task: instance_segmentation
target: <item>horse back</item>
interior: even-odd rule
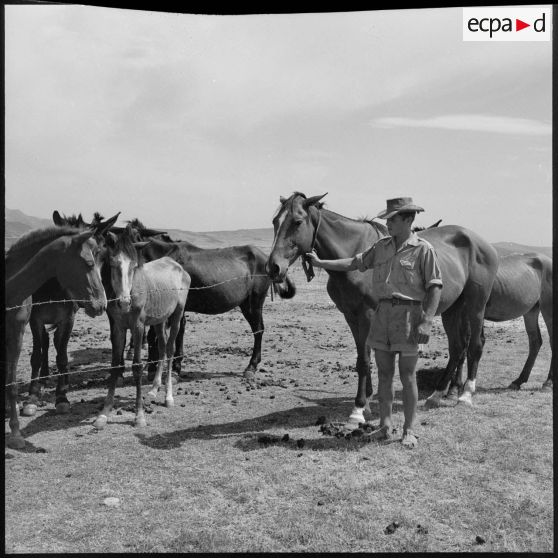
[[[536,253],[504,253],[499,260],[499,265],[496,277],[486,310],[486,318],[492,321],[505,321],[522,316],[539,303],[550,307],[552,300],[552,260],[545,255]]]
[[[179,307],[185,307],[191,282],[190,276],[176,261],[168,257],[164,257],[145,264],[135,271],[132,292],[132,303],[135,309],[141,311],[144,315],[146,325],[158,323],[167,318]]]
[[[476,233],[464,227],[453,225],[447,225],[440,227],[427,229],[418,233],[419,237],[425,239],[433,246],[441,269],[443,286],[437,314],[443,313],[447,309],[458,299],[467,287],[473,287],[486,301],[491,291],[498,267],[498,257],[495,248]]]
[[[187,247],[180,247],[180,254],[181,258],[177,260],[190,275],[192,280],[191,291],[186,304],[187,311],[211,314],[219,314],[230,310],[238,306],[250,297],[260,298],[265,296],[270,283],[265,270],[265,264],[267,257],[263,251],[253,245],[245,245],[213,249],[198,249],[193,251]]]

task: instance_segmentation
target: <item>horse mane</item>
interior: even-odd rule
[[[124,253],[133,261],[137,262],[140,267],[143,263],[143,259],[141,256],[141,250],[137,250],[133,243],[134,239],[132,235],[132,227],[129,223],[122,233],[114,236],[117,239],[109,247],[111,251]]]
[[[80,212],[77,216],[74,214],[70,216],[62,215],[61,216],[63,220],[67,226],[71,226],[75,228],[78,227],[84,227],[87,225],[84,221],[81,213]]]
[[[94,225],[100,224],[104,219],[104,216],[98,212],[94,212],[93,219],[91,224]]]
[[[381,236],[387,236],[389,235],[388,231],[387,226],[382,223],[373,220],[373,219],[366,218],[362,220],[372,226],[380,235]]]
[[[273,220],[277,217],[283,208],[288,204],[292,205],[293,199],[299,196],[307,200],[307,196],[303,193],[298,191],[294,191],[289,198],[285,199],[279,206],[271,219]],[[314,206],[321,210],[325,206],[325,202],[319,202]]]
[[[26,249],[35,244],[40,243],[50,242],[62,236],[68,235],[73,236],[77,234],[80,230],[76,230],[76,226],[66,225],[61,226],[52,226],[45,228],[32,230],[20,237],[9,249],[6,256],[12,255],[19,251]]]
[[[137,218],[133,218],[133,219],[127,221],[127,224],[141,232],[142,231],[146,230],[147,227]]]

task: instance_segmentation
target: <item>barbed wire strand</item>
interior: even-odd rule
[[[179,288],[159,289],[134,291],[134,294],[140,294],[164,292],[181,291],[186,290],[190,291],[195,290],[204,290],[214,288],[230,282],[242,279],[247,279],[246,275],[234,277],[211,285],[209,285],[198,287],[191,287],[187,289],[183,288]],[[87,303],[91,300],[71,299],[61,299],[59,300],[52,300],[20,305],[5,308],[5,311],[9,311],[25,307],[36,306],[54,303],[67,303],[71,302],[80,303]],[[268,274],[256,274],[249,276],[249,278],[260,277],[268,277]],[[107,303],[120,300],[117,298],[113,298],[111,299],[107,299]]]

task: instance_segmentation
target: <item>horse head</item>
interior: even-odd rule
[[[98,258],[99,247],[94,237],[94,231],[84,230],[72,235],[62,236],[56,242],[60,241],[61,246],[52,252],[55,259],[56,276],[60,284],[69,294],[72,299],[78,301],[78,305],[84,308],[87,315],[94,317],[102,314],[106,308],[107,300],[101,279]],[[60,256],[56,259],[56,253]]]
[[[300,192],[296,192],[288,198],[280,197],[281,205],[273,218],[274,239],[270,255],[266,264],[266,271],[273,281],[283,281],[289,267],[297,258],[313,249],[319,224],[319,219],[313,224],[312,214],[319,215],[319,211],[323,205],[320,201],[326,194],[315,196],[308,198]]]
[[[106,250],[105,243],[105,237],[108,231],[112,229],[121,212],[106,220],[99,212],[95,212],[91,223],[87,223],[83,219],[81,212],[78,216],[72,215],[68,217],[60,214],[56,209],[53,214],[53,221],[55,225],[60,227],[67,226],[71,226],[80,230],[92,230],[94,238],[97,243],[98,247],[96,258],[97,265],[102,266],[104,259],[104,254]]]
[[[131,304],[131,293],[134,273],[142,264],[141,249],[149,243],[147,242],[136,242],[133,228],[129,224],[120,235],[110,231],[107,233],[105,242],[106,250],[105,260],[108,264],[110,271],[110,283],[119,307],[125,311],[129,311]]]

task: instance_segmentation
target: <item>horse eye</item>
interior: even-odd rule
[[[295,226],[299,227],[300,226],[301,226],[303,222],[302,218],[301,220],[296,220],[295,222]]]

